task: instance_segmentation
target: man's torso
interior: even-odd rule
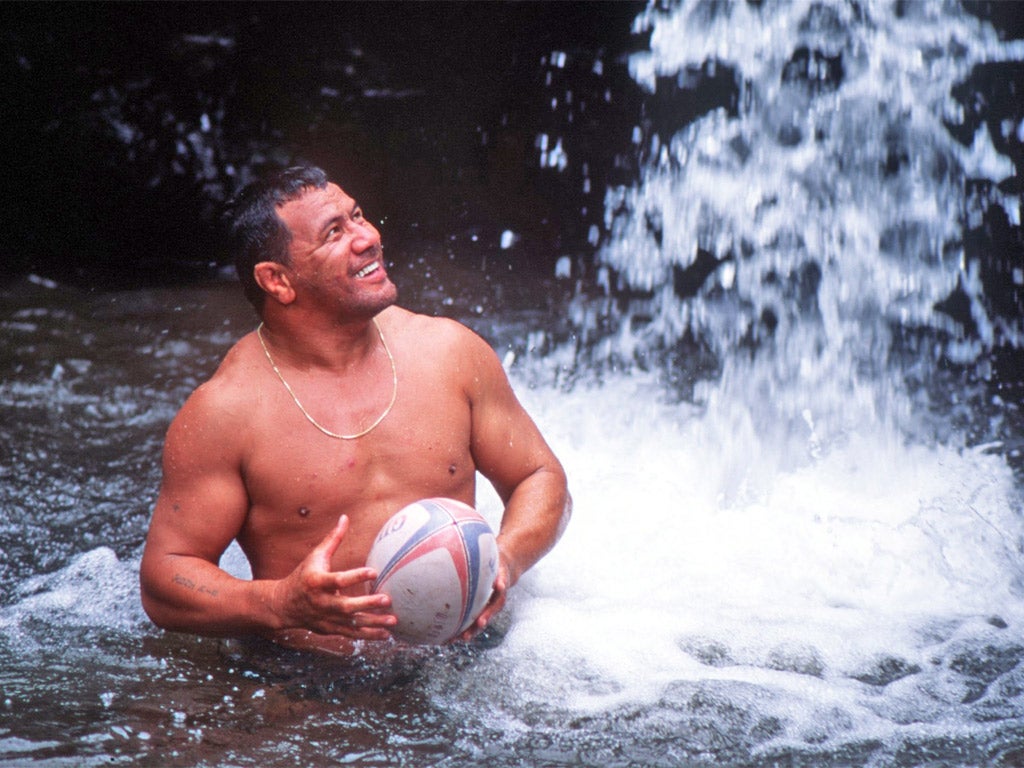
[[[460,368],[450,324],[398,310],[382,313],[381,326],[396,362],[398,381],[394,405],[382,422],[366,435],[349,441],[325,436],[304,416],[251,337],[241,341],[217,374],[223,386],[238,376],[247,379],[246,407],[252,414],[240,439],[241,473],[249,499],[249,509],[237,539],[251,562],[255,578],[280,578],[288,574],[331,530],[342,513],[350,516],[351,526],[331,565],[339,571],[360,567],[382,523],[402,506],[423,497],[448,496],[474,504],[475,466],[470,452],[471,408],[463,377],[472,374]],[[313,416],[345,422],[345,403],[338,402],[339,413],[330,414],[330,403],[313,397],[317,410],[304,403]],[[386,405],[392,382],[389,372],[382,386]]]

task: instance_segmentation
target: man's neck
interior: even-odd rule
[[[294,312],[276,312],[272,310],[264,313],[261,336],[279,365],[284,364],[294,368],[307,369],[312,367],[342,370],[361,364],[380,342],[377,329],[373,318],[342,320],[335,318],[301,316]]]

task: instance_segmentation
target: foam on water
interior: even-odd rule
[[[663,732],[654,721],[690,713],[679,739],[739,711],[736,742],[756,752],[884,741],[978,738],[989,721],[1020,718],[1024,625],[1021,497],[998,446],[965,446],[960,438],[938,442],[926,420],[927,404],[904,384],[908,364],[926,379],[939,353],[960,361],[974,359],[987,345],[1019,340],[1019,320],[987,317],[976,272],[964,262],[963,226],[973,226],[963,190],[967,176],[1003,179],[1015,170],[982,128],[968,147],[956,143],[942,123],[960,121],[950,90],[980,62],[1024,54],[954,4],[893,3],[682,3],[665,12],[651,8],[637,22],[652,29],[651,50],[630,60],[635,79],[651,89],[709,65],[732,67],[741,86],[738,114],[715,110],[674,133],[643,135],[645,162],[637,185],[608,190],[598,287],[634,293],[616,331],[597,344],[599,354],[626,363],[690,336],[711,347],[720,365],[717,377],[697,383],[691,403],[679,405],[652,374],[605,375],[601,385],[559,393],[522,386],[522,395],[568,468],[577,511],[562,543],[521,585],[512,602],[512,628],[485,671],[504,678],[519,700],[491,695],[492,708],[528,731],[538,707],[596,717],[612,733],[623,720],[635,721],[638,742]],[[981,343],[965,343],[952,320],[934,310],[959,284],[971,299]],[[672,275],[694,265],[700,247],[720,262],[695,297],[680,298]],[[923,329],[936,345],[910,364],[893,361],[892,328]],[[587,340],[596,339],[594,302],[581,297],[572,316]],[[796,76],[783,75],[803,45],[810,64]],[[839,59],[843,75],[829,82],[829,62]],[[689,758],[706,753],[694,735]]]
[[[812,465],[774,474],[769,492],[757,499],[725,504],[736,478],[718,459],[732,446],[707,428],[711,415],[680,417],[677,407],[658,404],[654,391],[631,378],[554,399],[526,392],[526,399],[565,462],[573,481],[577,514],[561,545],[524,582],[498,663],[516,672],[520,694],[582,710],[605,709],[636,701],[652,703],[674,682],[716,681],[753,684],[785,697],[798,727],[807,727],[798,710],[840,705],[855,721],[958,719],[957,700],[947,700],[948,712],[932,712],[935,698],[920,692],[949,676],[950,650],[961,642],[1020,647],[1022,622],[1019,500],[1005,462],[982,449],[960,452],[942,447],[905,446],[877,435],[860,435]],[[889,685],[914,670],[915,684]],[[973,681],[963,675],[957,696]]]
[[[34,576],[16,586],[16,604],[0,609],[0,628],[6,638],[16,640],[21,653],[26,653],[53,642],[56,627],[66,631],[69,627],[84,628],[98,627],[137,631],[148,623],[138,595],[138,573],[137,562],[121,562],[109,547],[99,547],[76,557],[68,566],[52,574]]]

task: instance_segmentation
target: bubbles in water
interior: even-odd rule
[[[964,453],[937,446],[910,447],[874,433],[856,437],[807,466],[785,469],[772,465],[755,433],[732,433],[696,408],[686,415],[657,399],[657,382],[633,375],[552,398],[532,389],[521,395],[562,458],[572,481],[576,514],[561,544],[512,592],[511,624],[502,644],[468,674],[478,685],[503,683],[483,696],[491,716],[520,722],[528,711],[565,723],[563,709],[610,725],[624,717],[636,717],[635,739],[652,738],[658,718],[682,719],[699,732],[730,710],[737,729],[729,748],[802,747],[880,737],[897,744],[908,721],[926,724],[913,738],[971,717],[967,710],[993,707],[1005,717],[1022,716],[1011,682],[1024,651],[1021,568],[1018,553],[1022,530],[1012,478],[1001,458],[981,449]],[[750,471],[766,474],[762,488],[751,488]],[[473,703],[471,717],[481,717],[478,697],[459,688]],[[700,754],[700,738],[694,737],[690,757]]]
[[[120,562],[114,552],[106,547],[100,547],[75,558],[71,564],[56,573],[32,577],[20,583],[17,588],[19,602],[2,610],[0,621],[6,628],[16,625],[37,626],[41,623],[51,622],[62,625],[93,626],[110,627],[112,620],[125,629],[134,628],[147,621],[144,616],[138,596],[137,572],[132,564]]]
[[[926,400],[906,380],[927,381],[942,356],[973,360],[999,337],[983,306],[981,282],[964,256],[968,176],[1013,174],[983,129],[965,147],[946,128],[960,110],[950,91],[981,61],[1024,53],[952,4],[682,3],[665,10],[652,5],[637,22],[651,29],[651,51],[631,58],[633,75],[653,92],[692,96],[707,78],[734,72],[737,100],[670,129],[652,118],[636,128],[642,171],[636,184],[607,190],[603,239],[592,283],[571,309],[578,346],[557,351],[528,373],[537,378],[596,363],[556,398],[534,389],[522,395],[569,471],[577,511],[563,541],[518,587],[510,630],[493,657],[525,708],[498,699],[492,706],[510,719],[563,707],[608,729],[627,718],[648,743],[667,727],[686,759],[713,754],[698,734],[726,721],[729,745],[744,754],[791,754],[800,750],[890,750],[942,736],[955,751],[974,740],[985,714],[1012,720],[1024,716],[1015,687],[1023,651],[1020,491],[996,444],[965,448],[963,438],[935,441]],[[955,322],[935,306],[964,290],[980,339],[968,346]],[[909,352],[898,345],[913,333],[925,340]]]

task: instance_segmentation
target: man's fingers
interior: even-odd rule
[[[379,594],[372,594],[362,597],[345,598],[343,604],[343,609],[346,614],[353,615],[366,612],[378,615],[389,610],[391,602],[387,595]]]
[[[397,622],[397,617],[387,611],[387,607],[378,600],[371,601],[361,601],[357,604],[353,602],[346,606],[349,610],[322,625],[319,631],[326,633],[369,638],[371,633],[375,639],[386,639],[389,635],[389,630],[394,627]]]
[[[307,630],[322,634],[338,634],[357,639],[385,639],[390,636],[388,631],[398,621],[390,611],[391,602],[389,596],[379,593],[369,593],[369,586],[378,575],[374,569],[364,567],[343,571],[331,571],[331,560],[349,529],[349,517],[342,515],[335,526],[313,550],[304,562],[293,574],[296,578],[291,581],[300,591],[295,602],[300,611],[292,611],[298,620],[295,626],[304,626]]]
[[[354,628],[378,628],[389,629],[395,626],[397,619],[393,614],[368,611],[351,614],[348,619],[348,624]]]
[[[495,579],[490,597],[476,620],[457,638],[461,641],[467,642],[484,630],[492,618],[502,610],[505,604],[507,596],[507,572],[506,568],[499,568],[499,572]]]
[[[349,638],[359,640],[388,640],[391,636],[390,632],[385,628],[363,627],[358,628],[346,628],[335,633]]]
[[[349,519],[347,515],[341,515],[337,523],[330,533],[314,548],[313,553],[317,558],[323,559],[325,563],[329,563],[334,554],[347,532],[349,527]]]
[[[319,597],[313,602],[325,616],[335,616],[331,621],[349,622],[353,615],[365,612],[381,615],[389,612],[391,605],[391,598],[381,592],[358,596],[338,594],[344,586],[373,579],[373,571],[369,569],[359,569],[355,571],[338,572],[322,575],[322,580],[318,586]]]
[[[365,567],[344,571],[327,571],[311,574],[309,582],[310,586],[328,592],[344,591],[354,586],[366,583],[372,583],[377,575],[375,570]]]

